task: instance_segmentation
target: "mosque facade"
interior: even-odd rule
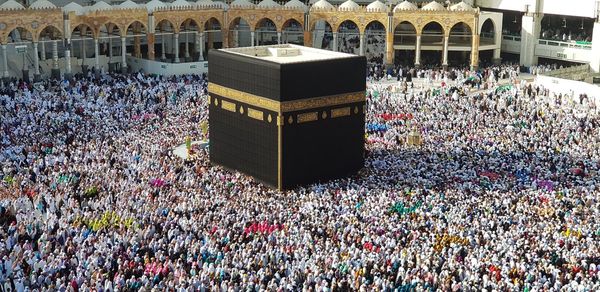
[[[441,65],[448,65],[449,52],[460,51],[472,67],[478,67],[480,49],[492,50],[494,59],[500,58],[501,14],[481,11],[463,2],[445,6],[435,1],[419,6],[407,1],[393,5],[375,1],[365,6],[349,0],[339,5],[333,5],[324,0],[320,0],[308,6],[297,0],[292,0],[282,4],[269,0],[264,0],[256,4],[245,0],[238,0],[228,3],[205,0],[189,2],[183,0],[167,3],[156,0],[141,5],[128,0],[116,6],[100,1],[91,6],[82,6],[74,2],[60,7],[46,0],[35,1],[27,8],[13,0],[9,0],[0,5],[0,42],[2,50],[1,75],[8,77],[11,70],[12,52],[26,47],[28,53],[25,61],[36,74],[40,74],[40,62],[47,62],[53,74],[73,72],[79,61],[82,67],[97,68],[105,66],[127,70],[127,56],[178,63],[204,60],[210,48],[224,48],[289,42],[314,47],[339,50],[350,36],[356,43],[356,54],[365,55],[368,35],[377,35],[386,45],[381,49],[382,63],[390,65],[398,58],[409,59],[418,67],[425,51],[435,51]],[[411,51],[410,57],[399,56],[397,51]],[[483,23],[487,23],[488,31],[482,33]]]

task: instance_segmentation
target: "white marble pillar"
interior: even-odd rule
[[[2,44],[2,55],[3,71],[3,76],[5,77],[9,77],[7,58],[7,46],[6,44]]]
[[[95,62],[95,69],[97,70],[101,69],[99,67],[99,41],[96,37],[94,40]]]
[[[69,39],[67,39],[67,47],[65,51],[65,57],[66,65],[65,72],[69,74],[71,73],[71,53],[70,48],[71,40]]]
[[[175,56],[174,61],[175,63],[179,63],[180,62],[179,55],[179,33],[175,33],[174,36],[174,44],[173,42],[174,48],[174,54]]]
[[[186,31],[185,34],[185,57],[187,61],[190,56],[189,51],[189,32]]]
[[[417,34],[416,39],[415,57],[415,65],[420,65],[420,63],[421,57],[420,59],[421,51],[421,36]]]
[[[84,64],[85,62],[86,56],[86,52],[85,37],[83,36],[81,36],[81,58],[83,61]]]
[[[253,46],[254,48],[255,44],[255,31],[251,31],[251,46]]]
[[[109,63],[111,59],[112,59],[113,55],[112,41],[112,37],[109,37],[108,42],[108,46],[109,46],[108,51]]]
[[[544,15],[535,13],[525,13],[522,18],[521,38],[520,63],[523,65],[528,67],[533,65],[537,65],[538,61],[538,57],[535,54],[535,47],[538,41],[541,29],[541,21]]]
[[[58,56],[58,42],[57,40],[53,40],[52,45],[52,55],[53,65],[53,69],[59,69]]]
[[[35,75],[39,75],[40,74],[39,67],[39,61],[38,42],[33,42],[34,60],[34,73]]]
[[[121,68],[125,71],[126,67],[127,69],[126,52],[126,37],[121,37]]]
[[[594,22],[592,34],[592,49],[591,47],[592,54],[590,54],[591,58],[590,63],[590,65],[592,72],[596,73],[600,73],[600,22],[598,21]]]
[[[448,56],[449,40],[449,36],[445,36],[444,38],[443,49],[443,57],[442,64],[443,66],[447,66],[448,64]]]
[[[165,35],[164,32],[161,36],[161,60],[166,60],[166,54],[165,39]]]
[[[365,50],[364,46],[365,36],[364,34],[360,34],[359,37],[359,54],[362,56],[366,55],[365,54]]]
[[[198,61],[204,61],[203,54],[204,36],[204,32],[199,32],[201,33],[197,33],[196,36],[197,44],[196,42],[197,48],[198,53],[199,51],[199,56]]]
[[[278,44],[281,44],[282,42],[282,34],[279,30],[277,33],[277,36]]]
[[[41,54],[40,59],[43,61],[47,60],[46,59],[45,42],[43,40],[39,43],[41,44],[40,51]]]
[[[337,32],[333,32],[333,46],[332,50],[334,51],[338,51],[338,34]]]

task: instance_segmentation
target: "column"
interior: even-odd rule
[[[239,30],[236,29],[232,34],[232,39],[233,47],[237,47],[241,46],[239,44]]]
[[[333,46],[332,50],[334,51],[338,51],[338,34],[337,32],[333,32]]]
[[[109,62],[110,62],[113,56],[113,51],[112,40],[112,36],[109,36],[108,41],[108,52]]]
[[[162,61],[166,60],[166,55],[165,40],[165,36],[164,31],[161,36],[161,59]]]
[[[123,72],[126,72],[127,67],[126,54],[126,37],[122,36],[121,39],[121,67]]]
[[[204,41],[204,32],[200,32],[196,34],[196,42],[197,50],[199,54],[198,61],[204,61],[203,55],[204,47],[203,49]]]
[[[592,41],[592,54],[590,54],[591,58],[590,63],[590,65],[592,72],[596,73],[600,73],[600,22],[596,21],[594,24],[593,28]]]
[[[175,33],[174,36],[174,54],[175,56],[174,61],[175,63],[179,63],[180,62],[179,55],[179,33]]]
[[[522,18],[521,40],[520,61],[521,65],[527,66],[531,66],[537,64],[538,59],[535,55],[535,46],[539,37],[541,29],[541,22],[543,15],[536,13],[526,13]]]
[[[85,39],[83,35],[81,37],[81,44],[80,42],[81,50],[81,57],[83,61],[82,64],[85,63],[86,53],[85,43]]]
[[[40,44],[41,44],[41,48],[40,52],[41,52],[40,56],[42,61],[45,61],[46,60],[46,56],[45,45],[44,41],[42,40]]]
[[[282,34],[280,30],[279,32],[278,30],[277,35],[278,44],[281,44],[282,42]]]
[[[53,65],[53,69],[59,69],[58,56],[58,41],[56,40],[55,39],[52,43],[52,53]]]
[[[39,68],[39,64],[38,47],[38,42],[36,41],[37,42],[33,42],[34,58],[34,75],[39,75],[40,73]]]
[[[189,60],[190,56],[189,51],[189,32],[186,31],[185,34],[185,55],[186,61]]]
[[[471,61],[471,70],[476,70],[478,69],[479,57],[479,34],[474,34],[472,37],[472,42]]]
[[[69,39],[67,39],[67,47],[65,51],[65,59],[66,63],[65,68],[65,73],[70,74],[71,72],[71,50],[70,52],[71,44],[71,40]]]
[[[386,46],[385,51],[386,49],[385,60],[386,68],[389,69],[394,68],[394,57],[395,53],[393,45],[394,41],[394,30],[395,26],[394,24],[393,13],[388,13],[387,21],[386,38]]]
[[[155,34],[153,33],[147,33],[148,52],[148,59],[150,60],[154,60],[155,58]]]
[[[416,41],[415,56],[415,67],[420,67],[420,63],[421,47],[421,36],[419,33],[416,37]]]
[[[251,31],[251,46],[254,47],[255,45],[255,31]]]
[[[310,31],[305,30],[303,33],[304,39],[304,46],[311,47],[312,47],[312,35]]]
[[[94,64],[95,70],[99,70],[99,41],[96,37],[94,40],[94,44],[95,62]]]
[[[449,36],[444,36],[443,51],[442,65],[444,68],[444,70],[446,70],[448,66],[448,54],[449,40]]]
[[[499,48],[493,50],[493,58],[492,60],[495,65],[500,65],[501,63],[501,49]]]
[[[227,30],[226,29],[222,29],[221,33],[223,40],[222,38],[222,42],[223,48],[227,48],[229,45],[228,39],[229,35]],[[214,45],[213,41],[214,37],[214,34],[211,32],[207,32],[207,48],[208,50],[213,49]]]
[[[362,32],[359,36],[359,55],[363,56],[365,55],[364,44],[364,40],[365,36]]]
[[[394,51],[393,44],[394,40],[393,29],[390,30],[392,31],[387,31],[386,34],[386,64],[393,66],[394,62]]]
[[[141,32],[135,32],[136,36],[134,36],[134,53],[133,55],[137,58],[141,58],[141,38],[138,34]]]
[[[9,75],[7,61],[7,46],[6,44],[2,44],[2,55],[3,71],[3,76],[7,78]]]

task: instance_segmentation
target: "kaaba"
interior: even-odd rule
[[[280,45],[248,47],[211,50],[208,55],[210,152],[211,163],[242,172],[269,186],[282,190],[352,175],[364,166],[364,135],[366,103],[365,93],[366,85],[366,58],[361,56],[288,44]]]

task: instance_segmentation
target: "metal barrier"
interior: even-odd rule
[[[521,37],[519,36],[508,35],[504,35],[502,36],[503,40],[516,41],[520,42],[521,41]]]
[[[537,42],[541,45],[558,46],[560,47],[571,48],[583,49],[590,50],[592,49],[592,45],[591,43],[587,44],[584,44],[578,43],[574,41],[567,42],[554,40],[547,40],[541,39]]]

